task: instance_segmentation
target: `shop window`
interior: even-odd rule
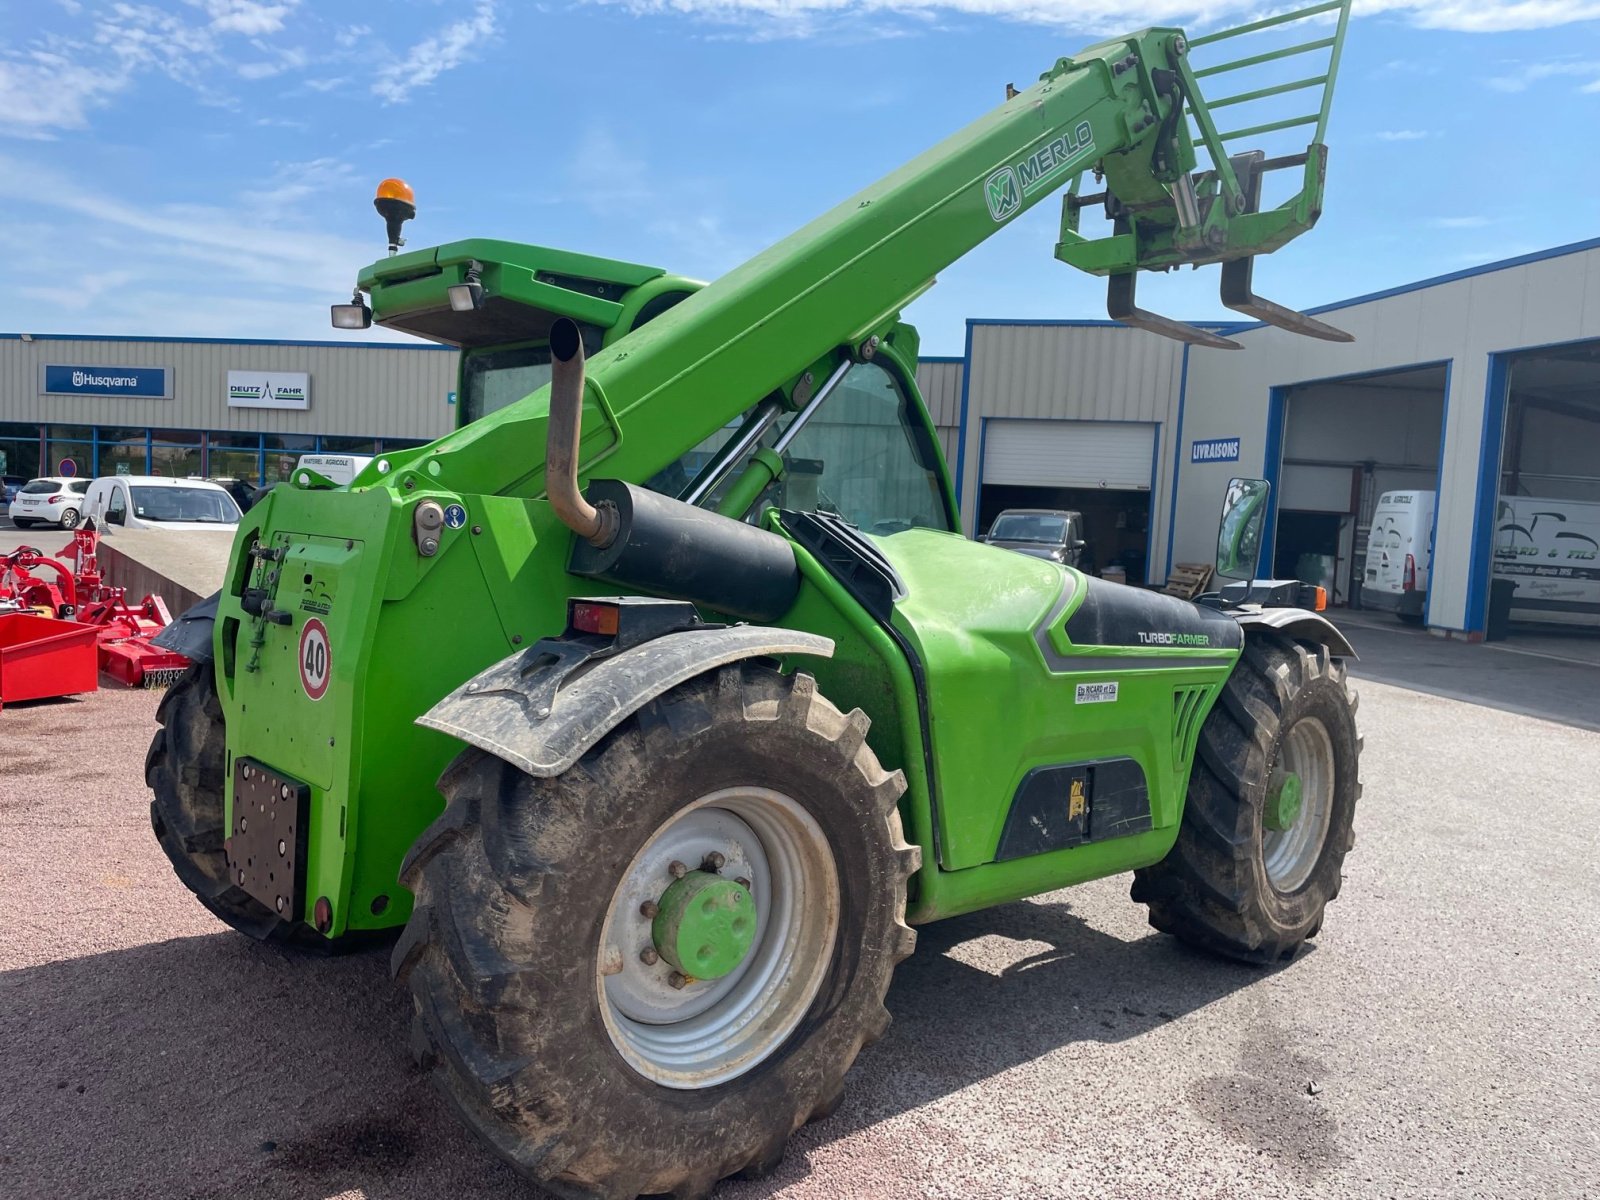
[[[264,449],[263,462],[263,478],[266,483],[271,484],[289,480],[301,454],[316,452],[316,437],[308,435],[265,434],[263,438]]]
[[[150,473],[146,441],[143,430],[137,431],[138,437],[121,437],[109,439],[105,436],[108,432],[113,434],[132,432],[100,430],[99,461],[96,470],[96,476],[123,475],[144,475]]]
[[[321,439],[321,452],[335,454],[347,454],[371,456],[377,454],[377,438],[345,437],[332,437],[326,436]]]
[[[257,487],[262,482],[261,461],[261,451],[254,449],[245,450],[213,446],[209,449],[209,477],[215,480],[238,479]]]
[[[63,473],[63,463],[70,461],[76,476],[91,476],[94,472],[94,448],[91,441],[59,440],[53,436],[48,444],[44,469],[41,474],[58,475]],[[52,435],[59,427],[52,427]]]
[[[414,448],[431,444],[428,439],[414,439],[385,437],[381,441],[381,449],[386,452]]]
[[[36,434],[30,439],[15,439],[0,435],[0,469],[0,475],[13,478],[30,479],[40,475],[39,442]],[[17,426],[0,426],[0,430]]]

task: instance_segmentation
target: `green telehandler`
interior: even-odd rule
[[[399,928],[392,964],[414,1003],[414,1049],[468,1125],[528,1177],[571,1197],[704,1196],[725,1176],[771,1170],[798,1126],[833,1112],[855,1057],[889,1026],[883,998],[919,924],[1127,871],[1156,928],[1236,960],[1276,963],[1318,933],[1351,842],[1359,753],[1344,637],[1285,584],[1252,582],[1238,600],[1193,604],[968,540],[915,377],[919,339],[899,314],[949,264],[1048,196],[1065,193],[1058,258],[1108,278],[1113,316],[1209,347],[1233,343],[1136,307],[1137,271],[1221,262],[1228,306],[1319,338],[1344,334],[1253,295],[1250,262],[1312,227],[1322,206],[1327,112],[1349,0],[1334,0],[1191,41],[1169,27],[1111,40],[1060,61],[994,111],[708,286],[645,265],[480,239],[401,252],[414,198],[399,180],[379,187],[391,254],[363,270],[336,326],[383,325],[461,348],[459,428],[428,446],[385,454],[345,487],[301,470],[245,515],[223,587],[162,639],[198,664],[164,699],[147,763],[154,830],[182,880],[214,914],[251,937],[331,949]],[[1220,541],[1241,575],[1255,576],[1266,504],[1259,485],[1240,481]],[[1206,102],[1200,80],[1322,52],[1322,73]],[[1319,112],[1219,133],[1219,109],[1322,89]],[[1230,153],[1235,140],[1314,125],[1304,154]],[[1299,180],[1292,197],[1266,208],[1261,184],[1271,171]],[[1078,231],[1086,207],[1103,204],[1113,229],[1097,240]],[[1309,28],[1319,37],[1255,54],[1275,30]],[[1244,57],[1207,67],[1190,58],[1236,47]]]

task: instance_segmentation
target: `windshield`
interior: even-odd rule
[[[518,401],[547,384],[551,379],[550,352],[546,345],[475,354],[466,359],[463,368],[462,424],[475,421]]]
[[[997,540],[1018,541],[1058,544],[1064,541],[1066,530],[1066,518],[1039,514],[1005,514],[997,519],[990,531],[990,537]]]
[[[155,522],[191,522],[236,524],[240,517],[240,510],[231,497],[221,489],[174,486],[132,486],[131,491],[134,515],[140,519]]]

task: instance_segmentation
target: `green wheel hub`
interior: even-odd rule
[[[1269,796],[1264,817],[1265,828],[1275,832],[1282,832],[1292,827],[1301,815],[1303,804],[1303,788],[1300,776],[1296,773],[1286,773],[1273,789]]]
[[[743,961],[755,939],[758,925],[754,900],[748,890],[736,882],[705,871],[691,871],[672,884],[662,896],[652,924],[653,943],[661,956],[691,979],[711,980],[725,977]]]

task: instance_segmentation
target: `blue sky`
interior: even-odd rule
[[[381,222],[369,203],[377,179],[399,174],[415,186],[421,215],[407,230],[413,247],[475,235],[506,237],[652,263],[711,279],[1000,102],[1009,80],[1025,86],[1058,57],[1101,37],[1152,23],[1181,23],[1193,33],[1274,11],[1261,3],[1149,0],[1133,9],[1110,0],[399,0],[359,3],[342,0],[0,0],[0,331],[327,339],[327,304],[346,298],[357,267],[383,253]],[[1357,0],[1332,125],[1328,205],[1319,229],[1256,268],[1258,290],[1289,305],[1309,306],[1599,234],[1600,2]],[[966,316],[1050,318],[1103,315],[1103,285],[1052,260],[1056,206],[1045,203],[940,275],[940,285],[910,309],[929,353],[960,353]],[[1145,278],[1144,305],[1191,319],[1219,316],[1214,271]]]

